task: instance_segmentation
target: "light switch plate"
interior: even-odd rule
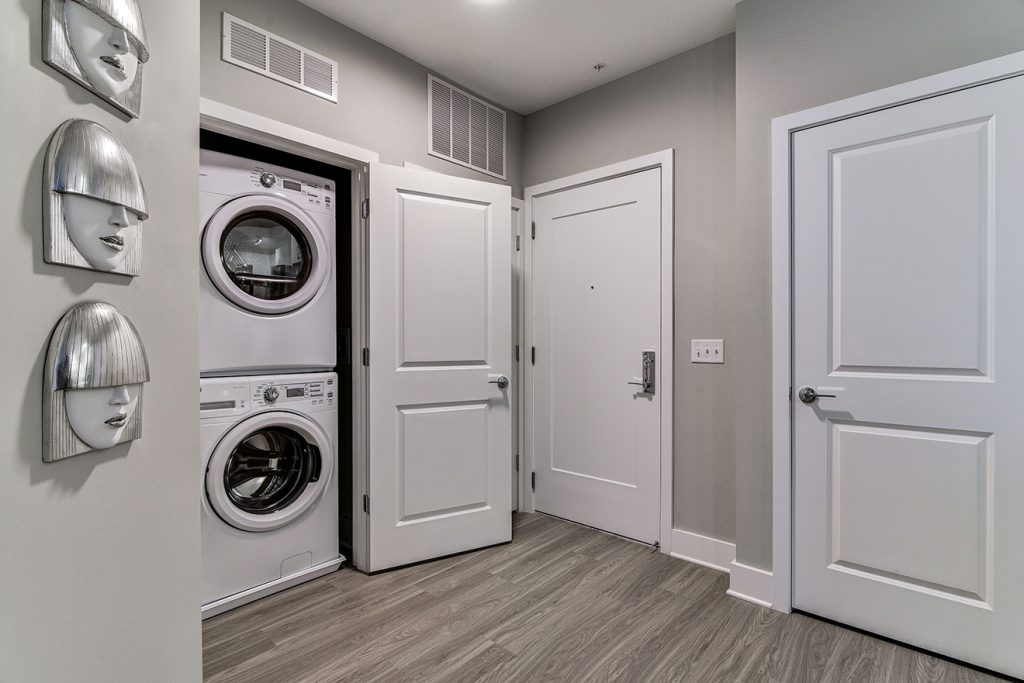
[[[693,339],[691,342],[691,363],[724,363],[724,345],[723,340]]]

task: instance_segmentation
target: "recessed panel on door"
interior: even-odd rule
[[[458,199],[405,193],[399,195],[400,225],[401,328],[401,363],[403,367],[443,364],[482,364],[486,362],[487,322],[488,229],[491,217],[489,206]]]
[[[945,374],[982,376],[988,373],[991,335],[991,258],[993,213],[990,175],[992,120],[985,118],[859,144],[831,152],[831,276],[834,368],[843,371]]]
[[[882,582],[898,582],[942,597],[971,599],[984,602],[988,599],[992,523],[991,462],[993,450],[990,435],[930,429],[834,422],[831,429],[831,523],[830,554],[833,569],[849,570]]]
[[[486,506],[488,498],[487,459],[487,402],[477,402],[416,407],[400,407],[400,432],[399,449],[401,488],[399,522],[407,523],[439,515],[457,513]]]

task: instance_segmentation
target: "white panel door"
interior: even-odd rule
[[[509,390],[494,382],[511,374],[511,299],[510,189],[506,186],[372,163],[370,171],[370,219],[368,257],[369,313],[369,571],[376,571],[511,540],[511,423]]]
[[[652,169],[535,198],[533,211],[537,231],[533,246],[533,297],[535,358],[533,396],[534,423],[535,509],[649,543],[659,540],[661,399],[658,358],[668,350],[660,348],[661,282],[661,169]],[[629,382],[640,382],[644,351],[654,352],[653,393]]]
[[[1024,675],[1024,323],[1024,78],[1014,78],[872,113],[794,134],[794,607],[1006,673]],[[797,393],[808,386],[822,396],[808,404]]]

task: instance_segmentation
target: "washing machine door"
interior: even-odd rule
[[[245,310],[262,315],[280,315],[300,308],[310,302],[328,282],[331,258],[327,240],[310,215],[294,203],[271,195],[252,194],[236,197],[219,208],[207,222],[202,236],[202,257],[206,271],[214,285],[225,298]]]
[[[208,462],[205,479],[207,499],[218,516],[228,524],[244,531],[261,532],[280,528],[294,522],[318,503],[330,482],[333,471],[333,448],[326,433],[314,422],[299,414],[281,411],[263,413],[243,421],[231,429],[216,446]]]

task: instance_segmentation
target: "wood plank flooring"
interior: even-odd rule
[[[375,681],[857,681],[988,681],[997,679],[958,665],[802,615],[785,615],[727,596],[728,575],[660,554],[633,542],[542,515],[518,514],[514,523],[513,543],[372,576],[348,568],[204,622],[204,676],[210,682]]]

